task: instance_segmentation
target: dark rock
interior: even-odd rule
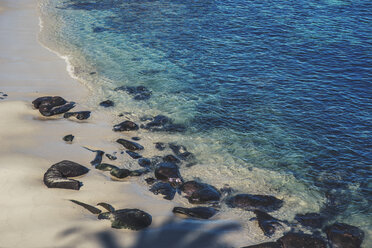
[[[131,175],[131,171],[127,169],[114,168],[112,169],[111,169],[110,173],[114,178],[119,179],[123,179]]]
[[[32,102],[33,106],[37,109],[39,109],[39,112],[44,116],[51,116],[64,113],[68,111],[74,107],[76,103],[72,102],[68,102],[61,97],[57,96],[53,97],[52,96],[49,96],[45,97],[41,97],[36,99]]]
[[[91,72],[88,74],[93,75],[97,73],[98,72]]]
[[[230,207],[235,208],[239,208],[251,211],[257,210],[261,210],[266,212],[270,212],[275,211],[281,208],[283,204],[283,201],[273,196],[263,195],[240,194],[239,194],[229,198],[226,203]]]
[[[114,102],[110,100],[105,100],[107,101],[102,101],[99,105],[106,108],[111,107],[115,106],[114,105]]]
[[[360,248],[364,238],[364,232],[360,229],[357,227],[353,226],[343,223],[334,223],[333,225],[326,227],[325,232],[326,230],[327,237],[329,241],[332,248]]]
[[[161,151],[162,151],[166,148],[166,144],[161,142],[157,142],[156,144],[155,142],[155,148]]]
[[[135,142],[123,139],[118,139],[116,142],[122,145],[127,149],[133,151],[138,150],[142,150],[145,148],[139,144]]]
[[[147,169],[139,169],[137,170],[131,171],[130,176],[140,176],[149,172],[149,170]]]
[[[84,120],[89,118],[91,113],[90,111],[79,111],[77,112],[69,112],[65,113],[63,117],[66,118],[74,117],[79,120]]]
[[[135,141],[138,141],[142,139],[139,137],[132,137],[131,139]]]
[[[173,213],[183,214],[188,216],[191,217],[204,219],[208,219],[215,215],[217,211],[216,210],[216,209],[209,207],[202,207],[188,208],[176,207],[173,209]]]
[[[220,200],[221,195],[219,191],[213,186],[208,184],[196,182],[197,181],[188,181],[181,186],[181,191],[185,193],[187,198],[190,203],[195,204],[201,204],[215,202]]]
[[[138,164],[142,167],[148,168],[149,167],[152,165],[151,160],[147,158],[139,158],[138,160]]]
[[[172,155],[167,155],[163,157],[163,161],[166,162],[168,162],[176,164],[180,164],[181,162],[179,159]]]
[[[107,29],[103,27],[94,27],[93,30],[94,33],[98,33],[106,31]]]
[[[169,183],[163,182],[158,182],[154,184],[153,184],[149,191],[153,192],[156,195],[160,194],[164,196],[163,198],[168,200],[172,200],[174,198],[176,191]]]
[[[111,160],[115,160],[118,158],[115,156],[110,154],[106,154],[106,157]]]
[[[151,122],[150,122],[145,125],[144,125],[140,127],[151,131],[157,131],[176,132],[182,132],[186,130],[186,128],[184,125],[178,124],[173,124],[173,120],[163,115],[158,115],[153,118]]]
[[[196,163],[196,159],[194,155],[191,153],[187,151],[186,147],[182,145],[178,145],[174,143],[169,143],[170,150],[171,149],[174,153],[174,154],[182,160],[187,161],[191,163],[191,166],[195,164]],[[189,165],[188,167],[190,167]]]
[[[102,158],[105,152],[100,150],[96,150],[94,151],[96,154],[95,159],[90,162],[91,165],[96,167],[97,166],[100,164],[101,164],[102,160]]]
[[[112,223],[111,227],[114,228],[121,229],[140,230],[145,228],[151,225],[152,219],[151,215],[141,210],[137,209],[120,209],[122,210],[117,210],[113,212],[103,213],[101,213],[98,217],[98,219],[109,219],[113,222]]]
[[[299,233],[293,233],[291,232],[286,234],[277,241],[280,245],[281,244],[283,248],[327,248],[327,245],[325,241],[320,238],[311,235]]]
[[[282,247],[279,243],[275,242],[265,242],[267,243],[263,243],[255,245],[242,247],[240,248],[282,248]]]
[[[257,218],[258,224],[259,226],[266,236],[271,237],[275,232],[277,227],[281,227],[282,226],[279,222],[279,220],[264,212],[260,210],[255,210],[254,212]]]
[[[74,136],[70,134],[71,135],[67,135],[63,137],[63,139],[65,142],[72,143],[72,142],[74,138]]]
[[[324,221],[325,223],[326,218],[320,214],[318,213],[307,213],[305,214],[296,214],[295,218],[298,222],[304,226],[307,226],[313,228],[322,228]]]
[[[178,168],[177,165],[176,165],[172,163],[163,162],[158,164],[157,163],[155,170],[155,177],[160,180],[171,183],[173,185],[178,185],[182,184],[183,180],[181,176]]]
[[[110,171],[114,169],[120,169],[117,166],[105,163],[100,163],[102,164],[97,165],[95,168],[99,170],[106,171]]]
[[[44,184],[49,188],[59,188],[79,190],[82,184],[82,183],[76,180],[72,179],[68,179],[68,177],[75,177],[83,175],[88,173],[89,169],[81,165],[71,161],[64,160],[51,166],[44,175]]]
[[[153,93],[144,86],[121,86],[116,88],[115,87],[114,91],[124,91],[128,93],[130,95],[132,95],[134,100],[146,100],[150,98],[152,94]]]
[[[143,157],[139,154],[135,152],[131,151],[126,151],[127,154],[134,159],[138,159]]]
[[[131,121],[127,121],[129,120],[125,121],[116,125],[114,125],[113,130],[114,131],[134,131],[139,129],[138,125],[135,123]]]
[[[156,181],[156,179],[154,178],[146,178],[145,180],[147,184],[151,185],[155,183]]]

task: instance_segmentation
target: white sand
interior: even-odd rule
[[[120,182],[113,181],[105,174],[91,168],[89,162],[94,158],[94,154],[82,148],[82,144],[108,151],[117,150],[119,146],[113,142],[119,136],[111,131],[112,124],[108,113],[93,111],[90,121],[80,123],[59,118],[42,118],[38,111],[32,109],[31,103],[36,97],[48,95],[58,95],[81,104],[73,110],[84,110],[84,99],[88,98],[90,93],[86,88],[70,77],[66,71],[66,65],[64,61],[37,43],[38,22],[37,0],[0,0],[0,73],[0,91],[7,93],[8,97],[0,102],[0,247],[219,247],[217,240],[219,236],[233,246],[248,245],[245,241],[249,237],[242,237],[240,232],[224,232],[228,229],[234,227],[230,222],[219,220],[199,222],[182,221],[178,218],[167,224],[165,223],[172,215],[171,211],[175,204],[185,202],[182,198],[175,201],[162,200],[160,196],[155,196],[147,190],[146,186],[135,178]],[[94,205],[99,202],[107,202],[113,204],[117,209],[126,207],[143,209],[153,215],[153,224],[144,232],[111,229],[109,221],[98,221],[97,217],[82,208],[71,203],[67,199],[74,199]],[[51,165],[65,159],[74,161],[93,169],[80,179],[84,185],[79,191],[59,189],[48,189],[43,183],[42,179],[45,172]],[[61,140],[63,136],[71,133],[75,135],[74,144],[67,144]],[[209,228],[218,228],[218,231],[208,232]],[[138,234],[141,240],[133,246]]]

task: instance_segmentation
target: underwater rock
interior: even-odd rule
[[[290,233],[285,234],[284,236],[277,240],[278,243],[282,245],[283,248],[327,248],[327,244],[326,243],[323,239],[307,234],[290,232]]]
[[[143,157],[139,154],[135,152],[131,151],[126,151],[126,152],[131,158],[136,159],[142,158]]]
[[[103,102],[99,103],[99,105],[106,108],[111,107],[115,106],[114,105],[114,102],[110,100],[105,100],[107,101],[101,101]]]
[[[35,99],[32,103],[34,107],[34,108],[39,109],[39,112],[44,116],[51,116],[64,113],[75,107],[75,103],[73,102],[68,102],[64,99],[61,97],[57,96],[51,97],[53,96],[45,96],[47,97],[42,97]]]
[[[45,185],[49,188],[59,188],[79,190],[82,184],[81,182],[73,179],[68,179],[68,177],[75,177],[83,175],[88,173],[89,169],[81,165],[71,161],[64,160],[51,166],[44,175],[44,179],[43,180]]]
[[[146,130],[153,131],[176,132],[183,132],[187,129],[186,128],[184,125],[180,124],[173,124],[173,120],[163,115],[158,115],[151,119],[153,120],[145,125],[141,125],[141,128],[148,129]]]
[[[174,153],[177,157],[184,161],[186,161],[190,164],[187,165],[187,167],[190,167],[196,164],[196,159],[194,155],[192,153],[188,152],[185,146],[176,144],[174,143],[169,143],[169,147]]]
[[[163,198],[168,200],[172,200],[174,198],[176,191],[169,183],[163,182],[158,182],[154,184],[151,186],[150,191],[156,195],[160,194],[164,196]]]
[[[183,180],[181,176],[178,168],[177,165],[176,165],[172,163],[163,162],[158,164],[157,163],[155,170],[155,177],[160,180],[171,183],[173,185],[177,185],[175,186],[182,184]]]
[[[91,111],[79,111],[77,112],[69,112],[65,113],[63,117],[66,118],[74,117],[79,120],[84,120],[89,118],[91,113]]]
[[[275,242],[265,242],[267,243],[263,243],[255,245],[240,247],[243,248],[282,248],[282,247],[279,243]]]
[[[114,125],[113,130],[114,131],[116,132],[121,131],[134,131],[139,129],[138,125],[135,123],[131,121],[127,121],[129,120],[125,121],[116,125]]]
[[[71,134],[65,136],[64,135],[63,140],[68,143],[72,143],[72,142],[74,138],[75,137]]]
[[[138,150],[142,150],[145,148],[139,144],[135,142],[123,139],[118,139],[116,142],[122,145],[127,149],[133,151]]]
[[[329,241],[332,248],[360,248],[364,238],[364,232],[360,229],[357,227],[353,226],[343,223],[334,223],[333,225],[326,227],[325,232],[326,230],[327,237]]]
[[[313,228],[322,228],[323,224],[325,221],[326,220],[325,217],[318,213],[308,213],[304,214],[296,214],[295,219],[296,220],[301,224],[304,226],[305,226]]]
[[[201,183],[194,181],[188,181],[183,184],[180,189],[186,194],[186,197],[190,203],[195,204],[202,204],[219,201],[221,197],[221,193],[213,186],[205,183]]]
[[[155,142],[155,148],[160,151],[162,151],[166,148],[166,144],[161,142],[157,142],[156,144]]]
[[[162,158],[164,162],[168,162],[176,164],[180,164],[181,162],[179,159],[172,155],[167,155]]]
[[[151,91],[144,86],[122,86],[115,88],[114,91],[124,91],[130,95],[132,95],[134,100],[147,100],[151,97],[152,93]]]
[[[240,208],[246,210],[252,211],[257,210],[261,210],[266,212],[270,212],[275,211],[281,208],[283,204],[283,201],[273,196],[265,195],[259,195],[243,194],[239,194],[229,198],[226,203],[229,207],[236,208]]]
[[[199,207],[191,208],[175,207],[172,212],[175,213],[187,215],[187,216],[197,218],[204,219],[208,219],[215,215],[217,213],[216,209],[209,207]]]
[[[255,210],[254,212],[257,218],[258,224],[262,231],[264,232],[265,236],[271,237],[275,232],[277,227],[282,227],[282,226],[279,222],[279,220],[264,212],[260,210]]]

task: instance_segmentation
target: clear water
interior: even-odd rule
[[[206,0],[197,1],[141,0],[46,0],[41,2],[44,28],[41,40],[51,48],[68,57],[74,74],[95,92],[91,105],[96,106],[99,101],[109,98],[117,102],[116,112],[132,112],[131,118],[135,120],[146,114],[164,114],[188,126],[187,132],[182,134],[146,134],[156,141],[178,141],[189,147],[197,156],[200,164],[182,172],[188,178],[197,176],[220,186],[227,184],[249,193],[271,193],[283,198],[287,202],[280,214],[289,218],[296,213],[323,210],[333,219],[360,226],[367,234],[366,244],[372,244],[368,234],[372,229],[371,155],[372,139],[372,80],[372,18],[370,1],[352,0],[290,1]],[[112,90],[120,85],[143,85],[152,90],[153,94],[149,101],[133,101],[130,96]],[[323,208],[325,204],[332,207]]]

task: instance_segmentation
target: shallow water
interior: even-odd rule
[[[109,98],[117,103],[113,114],[129,112],[126,117],[135,121],[145,115],[164,114],[188,126],[185,133],[177,134],[140,132],[148,141],[148,146],[157,141],[176,141],[187,146],[197,157],[199,164],[181,172],[187,179],[198,177],[219,187],[227,184],[243,192],[273,194],[284,199],[286,203],[277,214],[291,220],[296,213],[321,210],[331,218],[359,226],[367,233],[365,244],[370,244],[372,202],[371,191],[371,112],[372,108],[371,61],[371,4],[366,1],[251,1],[242,0],[220,1],[192,1],[64,0],[41,0],[44,30],[40,38],[43,43],[60,54],[68,57],[71,72],[95,92],[90,103],[93,109],[101,101]],[[144,85],[154,93],[148,101],[135,101],[127,94],[112,90],[121,85]],[[252,216],[225,209],[248,219]]]

